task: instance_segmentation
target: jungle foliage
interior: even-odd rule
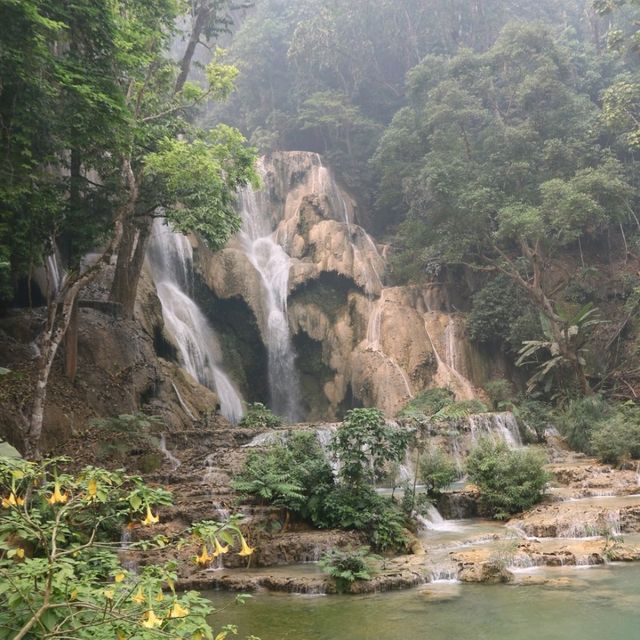
[[[337,472],[335,476],[326,454],[318,442],[315,432],[292,432],[282,444],[275,444],[262,451],[249,453],[243,470],[234,479],[232,486],[241,494],[285,511],[285,527],[290,514],[318,528],[337,528],[363,532],[373,547],[380,550],[402,547],[405,542],[405,517],[397,506],[389,499],[379,495],[374,488],[375,479],[382,476],[386,464],[403,459],[409,437],[407,433],[387,426],[381,412],[371,409],[355,409],[348,412],[346,420],[333,437],[330,447]]]
[[[549,477],[544,468],[545,460],[541,453],[528,449],[511,449],[503,442],[497,443],[485,438],[471,451],[466,463],[470,481],[479,487],[481,499],[496,519],[501,519],[530,508],[542,499]]]

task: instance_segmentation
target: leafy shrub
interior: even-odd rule
[[[590,447],[594,454],[598,456],[602,462],[612,464],[619,464],[627,460],[640,458],[640,411],[635,407],[621,407],[618,411],[605,420],[596,424],[592,429]]]
[[[451,390],[444,388],[434,388],[423,391],[414,398],[403,408],[399,414],[400,417],[407,417],[420,416],[429,417],[435,414],[446,406],[455,402],[455,396]]]
[[[246,459],[243,471],[232,481],[231,486],[239,493],[257,498],[260,502],[283,508],[289,511],[297,511],[304,501],[303,487],[295,481],[290,470],[282,465],[277,451],[273,450],[268,452],[251,452]]]
[[[467,331],[472,341],[482,344],[497,344],[509,351],[515,352],[519,349],[523,341],[535,339],[540,336],[541,331],[538,316],[532,310],[531,306],[522,293],[512,281],[505,276],[499,276],[489,281],[484,287],[473,296],[472,309],[466,324]]]
[[[516,416],[521,427],[525,441],[529,442],[533,441],[540,442],[544,442],[546,432],[551,424],[552,416],[550,406],[541,401],[525,398],[519,401],[513,408],[513,411]]]
[[[342,482],[354,486],[370,483],[382,475],[384,464],[403,461],[412,434],[408,431],[387,426],[384,414],[377,409],[359,408],[348,411],[342,425],[334,435],[331,446],[340,463],[339,475]]]
[[[335,580],[338,590],[343,591],[354,582],[360,580],[371,580],[377,569],[376,564],[379,558],[371,553],[368,547],[362,547],[355,550],[347,550],[343,551],[335,548],[330,550],[324,554],[319,563],[324,571]]]
[[[318,526],[324,524],[324,498],[334,485],[333,472],[313,432],[297,432],[292,434],[285,444],[274,445],[266,451],[250,453],[245,462],[244,470],[232,481],[232,487],[242,494],[254,497],[266,504],[270,504],[285,509]]]
[[[593,395],[580,398],[569,402],[565,409],[558,413],[558,425],[560,432],[566,439],[572,449],[586,453],[592,453],[591,444],[592,431],[596,428],[598,424],[609,418],[612,412],[611,407],[601,395]]]
[[[242,427],[257,428],[276,428],[282,425],[282,419],[276,415],[267,407],[261,403],[257,402],[248,406],[247,410],[239,424]]]
[[[149,487],[138,478],[89,466],[75,475],[59,471],[62,459],[31,463],[16,459],[0,458],[0,488],[3,510],[0,525],[0,625],[2,636],[36,639],[73,638],[80,640],[111,640],[115,638],[146,640],[171,637],[176,639],[213,638],[213,632],[206,619],[213,611],[210,602],[193,591],[178,595],[173,585],[177,577],[175,564],[143,566],[135,573],[123,567],[116,551],[122,526],[129,521],[136,521],[138,526],[153,527],[158,521],[155,505],[170,503],[170,493]],[[215,523],[214,533],[231,544],[241,540],[243,556],[251,552],[235,524]],[[186,542],[186,537],[170,541],[162,535],[130,545],[134,547],[154,548]]]
[[[397,549],[406,545],[407,539],[405,530],[406,522],[404,515],[392,501],[378,494],[372,487],[364,485],[356,488],[347,486],[338,486],[326,496],[325,511],[327,517],[326,526],[364,532],[374,548],[378,550]]]
[[[493,512],[495,518],[504,518],[512,514],[528,509],[541,500],[549,477],[544,468],[544,458],[540,453],[525,449],[510,450],[503,442],[495,443],[488,439],[482,439],[476,448],[471,451],[467,459],[467,469],[470,480],[480,488],[482,502]]]
[[[425,486],[429,495],[434,495],[439,493],[454,481],[457,477],[457,471],[453,460],[445,452],[438,448],[427,450],[420,458],[419,465],[419,478]]]
[[[481,401],[477,399],[457,401],[446,405],[432,416],[434,420],[452,421],[463,419],[473,414],[484,413],[488,411],[488,407]]]
[[[488,382],[484,385],[484,390],[489,398],[491,405],[491,409],[494,411],[501,411],[510,409],[513,403],[513,388],[511,383],[505,379],[495,379]]]

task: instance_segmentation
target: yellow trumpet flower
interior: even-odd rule
[[[175,602],[170,611],[169,616],[171,618],[180,618],[185,617],[189,615],[189,610],[186,608],[181,606],[179,602]]]
[[[159,522],[159,516],[157,515],[154,516],[151,511],[150,507],[147,504],[147,509],[146,516],[141,522],[142,525],[149,526],[155,524]]]
[[[23,559],[25,556],[25,551],[22,547],[18,547],[16,550],[15,555],[18,558]]]
[[[136,594],[132,597],[132,601],[137,604],[141,604],[145,602],[146,601],[146,597],[143,593],[141,588],[139,588]]]
[[[87,487],[87,496],[89,501],[95,501],[97,498],[97,483],[95,479],[89,479]]]
[[[162,622],[162,618],[155,615],[154,610],[149,610],[145,613],[142,625],[143,627],[151,629],[161,626]]]
[[[253,553],[255,549],[249,546],[244,538],[241,534],[240,538],[241,542],[241,551],[237,554],[240,556],[249,556]]]
[[[123,582],[126,576],[127,575],[123,572],[118,572],[114,577],[114,579],[115,583],[119,583]]]
[[[201,554],[195,558],[197,564],[202,565],[207,565],[213,560],[215,556],[210,555],[207,550],[206,545],[203,545]]]
[[[57,481],[54,486],[54,490],[51,496],[46,501],[51,505],[58,504],[65,504],[68,500],[68,495],[61,492],[60,487]]]
[[[111,589],[105,589],[104,588],[103,593],[106,599],[111,600],[114,598],[114,591]]]
[[[158,602],[162,602],[164,598],[164,595],[162,591],[160,591],[156,594],[155,599]]]
[[[214,537],[214,544],[215,550],[214,555],[216,556],[222,554],[226,554],[229,550],[229,546],[222,546],[217,538]]]
[[[12,491],[7,498],[2,498],[2,507],[7,508],[16,507],[24,505],[24,499],[16,496],[14,492]]]

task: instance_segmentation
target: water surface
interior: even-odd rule
[[[632,640],[640,637],[640,565],[609,565],[586,569],[564,567],[536,571],[531,575],[550,578],[552,582],[546,585],[529,586],[434,584],[406,591],[362,596],[310,596],[258,593],[244,605],[232,606],[211,621],[215,624],[238,623],[240,639],[252,633],[264,640],[543,640]],[[217,606],[230,601],[234,596],[218,592],[209,595]]]

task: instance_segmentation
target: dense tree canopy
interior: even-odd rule
[[[152,219],[163,214],[181,232],[198,232],[213,249],[219,248],[238,227],[239,221],[232,204],[238,187],[254,179],[254,155],[239,132],[221,124],[206,132],[193,124],[197,107],[205,101],[224,99],[231,91],[237,70],[223,61],[216,51],[198,84],[187,81],[195,44],[227,27],[232,3],[226,0],[185,3],[178,0],[99,2],[95,0],[48,3],[36,0],[2,2],[0,15],[7,26],[0,35],[0,112],[2,152],[0,172],[0,294],[10,299],[14,282],[43,264],[50,284],[47,319],[39,340],[40,356],[31,408],[24,408],[28,447],[35,450],[40,434],[47,380],[54,358],[77,307],[75,301],[81,289],[117,254],[112,299],[131,317]],[[189,8],[193,20],[186,20],[187,45],[179,61],[170,58],[170,45],[176,40],[178,19]],[[52,287],[54,271],[45,259],[58,247],[68,274],[64,282]],[[104,250],[99,261],[88,268],[80,259],[90,250]]]
[[[559,40],[551,28],[542,24],[514,24],[506,26],[494,45],[485,54],[462,50],[455,57],[428,56],[407,75],[409,106],[400,110],[383,136],[374,160],[381,177],[380,204],[389,204],[396,220],[406,215],[397,235],[401,250],[397,264],[400,277],[424,277],[443,265],[460,265],[505,276],[525,292],[538,311],[546,316],[554,343],[582,378],[580,360],[569,345],[568,325],[552,302],[551,289],[557,286],[546,275],[551,260],[581,244],[581,239],[596,236],[611,224],[627,222],[635,194],[628,172],[604,131],[597,101],[609,70],[616,65],[608,56],[586,58],[585,52],[570,40]]]

